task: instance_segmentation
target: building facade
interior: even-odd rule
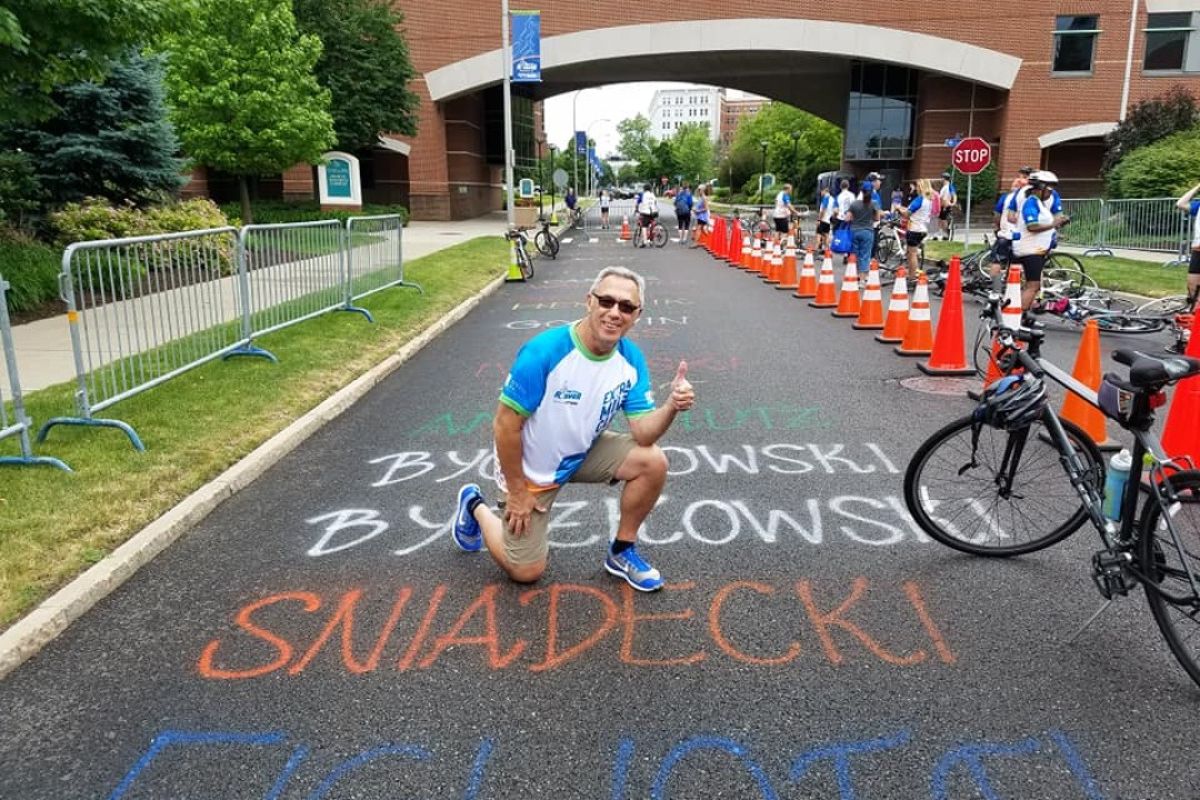
[[[710,139],[714,142],[718,141],[721,122],[720,110],[724,97],[724,91],[718,88],[698,86],[694,87],[656,90],[649,106],[650,134],[659,140],[671,138],[680,127],[686,124],[708,124]]]
[[[728,100],[722,92],[720,110],[720,124],[719,135],[715,140],[720,151],[725,152],[732,143],[740,122],[745,119],[754,116],[771,101],[765,98],[746,98],[735,100]]]
[[[681,81],[736,89],[796,105],[845,129],[846,169],[857,174],[881,168],[906,177],[934,177],[949,163],[948,139],[970,134],[988,139],[1003,178],[1026,164],[1054,169],[1065,179],[1064,194],[1085,196],[1098,194],[1102,136],[1117,124],[1130,104],[1162,93],[1177,83],[1200,95],[1200,48],[1196,0],[1180,0],[1011,0],[1001,9],[980,0],[917,9],[881,4],[838,6],[804,0],[772,8],[769,19],[758,0],[728,0],[718,6],[695,4],[650,7],[611,0],[595,0],[587,4],[545,3],[542,13],[542,84],[524,84],[518,91],[532,120],[541,99],[587,87],[631,81]],[[388,169],[389,188],[407,198],[415,219],[450,219],[472,216],[498,206],[503,146],[498,87],[502,74],[499,8],[492,0],[459,0],[450,26],[442,5],[399,0],[412,59],[419,76],[412,86],[421,98],[418,135],[392,138],[409,149],[404,169]],[[304,189],[302,175],[284,175],[281,192],[292,196]],[[542,146],[533,124],[525,139],[534,150]],[[718,107],[713,105],[713,133],[723,127]]]

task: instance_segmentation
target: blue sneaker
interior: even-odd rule
[[[468,552],[478,552],[483,545],[480,526],[468,509],[473,499],[478,497],[482,502],[483,496],[479,486],[473,483],[462,486],[458,494],[458,510],[454,521],[452,533],[455,544],[462,550]]]
[[[648,564],[638,553],[635,546],[628,548],[620,554],[614,554],[610,550],[603,567],[611,574],[625,579],[633,588],[643,592],[653,592],[662,588],[663,581],[659,572]]]

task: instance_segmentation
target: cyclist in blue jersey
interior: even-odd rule
[[[686,376],[687,363],[680,361],[666,405],[655,407],[646,359],[636,344],[624,337],[640,316],[645,297],[643,277],[623,267],[607,267],[598,274],[587,295],[585,317],[568,326],[553,328],[534,337],[520,349],[503,388],[493,425],[496,479],[500,493],[500,515],[488,508],[477,484],[461,487],[452,535],[457,547],[473,553],[486,547],[496,562],[517,583],[538,581],[547,565],[549,511],[561,487],[569,482],[624,484],[615,540],[610,544],[603,568],[641,592],[661,589],[663,578],[636,550],[637,531],[660,497],[669,467],[664,452],[656,444],[679,413],[693,407],[696,395]],[[615,433],[607,430],[618,410],[625,415],[630,434]]]
[[[1022,291],[1022,309],[1027,312],[1040,290],[1042,271],[1047,255],[1054,246],[1057,230],[1070,221],[1061,212],[1061,205],[1054,188],[1059,181],[1053,172],[1043,170],[1032,172],[1027,189],[1022,190],[1024,198],[1021,202],[1020,215],[1013,245],[1015,260],[1021,264],[1026,284]]]
[[[1194,308],[1200,289],[1200,200],[1193,199],[1200,188],[1199,183],[1177,200],[1177,207],[1187,212],[1191,218],[1190,259],[1187,280],[1187,295],[1189,308]]]

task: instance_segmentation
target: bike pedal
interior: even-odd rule
[[[1098,590],[1104,598],[1111,600],[1116,596],[1126,596],[1137,581],[1130,572],[1132,558],[1130,554],[1126,552],[1114,553],[1105,549],[1095,553],[1092,558],[1093,572],[1092,576]]]

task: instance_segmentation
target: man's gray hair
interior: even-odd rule
[[[638,288],[640,302],[644,305],[646,300],[645,283],[644,278],[637,273],[627,268],[619,266],[610,266],[602,269],[597,276],[591,286],[589,291],[594,293],[605,278],[611,276],[617,276],[635,282]]]

